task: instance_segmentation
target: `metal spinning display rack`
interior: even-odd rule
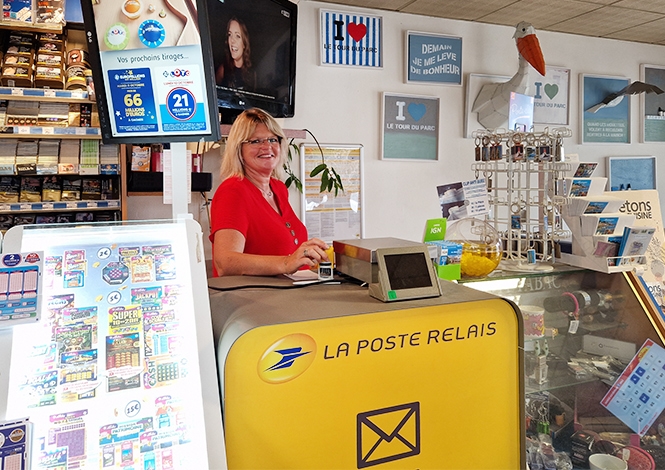
[[[563,147],[563,138],[572,137],[572,130],[565,128],[557,128],[540,132],[511,132],[501,133],[485,131],[477,131],[472,134],[476,140],[476,161],[472,166],[478,179],[481,175],[487,180],[491,210],[486,219],[499,233],[504,249],[502,265],[512,262],[526,269],[539,267],[539,263],[554,263],[554,250],[559,240],[570,238],[571,232],[564,227],[560,209],[568,202],[563,195],[563,179],[572,168],[572,164],[564,162]]]

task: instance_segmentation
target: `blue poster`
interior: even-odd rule
[[[462,77],[462,39],[458,37],[453,37],[438,35],[407,32],[408,48],[408,64],[407,81],[440,83],[461,85]]]
[[[382,18],[377,16],[346,13],[321,10],[321,63],[326,64],[333,64],[372,67],[382,67]]]
[[[149,68],[110,70],[108,72],[110,93],[112,98],[116,131],[118,133],[157,132],[158,128],[154,94],[153,92],[151,76]]]
[[[606,100],[611,96],[630,84],[630,79],[589,76],[590,75],[582,75],[583,103],[583,143],[630,143],[630,95],[618,95],[614,99]]]

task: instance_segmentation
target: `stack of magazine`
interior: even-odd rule
[[[568,198],[568,204],[562,209],[562,214],[573,235],[573,255],[588,256],[606,260],[606,267],[640,264],[644,264],[646,250],[655,232],[655,227],[635,226],[636,218],[634,214],[627,214],[623,209],[625,201],[620,192],[609,192],[604,190],[608,178],[591,176],[593,168],[589,171],[589,164],[580,163],[575,176],[564,178],[563,194]]]

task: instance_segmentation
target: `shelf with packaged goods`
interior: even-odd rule
[[[0,23],[0,29],[11,30],[26,32],[45,32],[62,33],[65,27],[65,25],[61,23],[42,23],[36,24],[23,21],[3,19]]]
[[[91,127],[60,127],[38,126],[7,126],[0,128],[0,138],[8,139],[11,138],[27,138],[52,139],[78,139],[101,140],[101,132],[99,128]]]
[[[118,211],[121,207],[121,202],[118,198],[117,200],[96,200],[45,202],[38,202],[30,203],[26,202],[20,203],[0,203],[0,214],[13,213],[54,212],[77,211],[94,211],[109,210]]]
[[[95,103],[95,101],[91,100],[86,90],[66,90],[56,89],[34,88],[8,87],[0,87],[0,100],[33,101],[58,102],[67,103]]]

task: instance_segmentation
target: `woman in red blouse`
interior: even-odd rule
[[[221,172],[222,181],[213,198],[211,212],[211,240],[213,244],[213,267],[215,276],[234,275],[268,275],[289,274],[301,269],[312,267],[322,260],[328,261],[325,251],[329,246],[318,238],[308,239],[306,228],[295,214],[288,200],[288,190],[280,178],[283,177],[283,166],[287,153],[287,143],[280,125],[265,111],[255,108],[243,112],[235,121],[229,133],[223,158]]]

